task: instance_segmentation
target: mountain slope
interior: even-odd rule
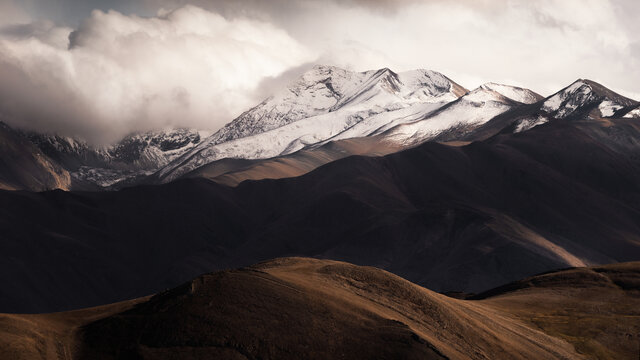
[[[584,79],[579,79],[567,87],[543,100],[538,106],[531,109],[530,113],[517,120],[514,131],[518,132],[527,130],[533,127],[550,121],[561,120],[593,120],[604,121],[608,118],[619,118],[629,112],[629,118],[633,116],[631,109],[638,106],[638,102],[620,95],[593,81]]]
[[[182,180],[162,186],[135,187],[116,192],[80,193],[50,192],[40,194],[0,192],[0,229],[5,239],[0,245],[1,311],[54,311],[117,301],[165,289],[209,270],[248,265],[272,257],[295,255],[331,258],[380,267],[435,290],[475,292],[540,272],[567,267],[637,260],[640,256],[640,126],[632,119],[612,119],[606,124],[599,121],[554,121],[521,133],[508,132],[466,146],[455,147],[429,142],[414,148],[380,158],[351,156],[328,164],[298,178],[244,182],[232,189],[199,179]],[[84,286],[89,278],[96,287]]]
[[[287,156],[247,162],[235,167],[218,166],[219,162],[213,162],[191,172],[186,177],[204,177],[224,184],[235,185],[246,179],[278,178],[301,175],[323,164],[352,155],[364,155],[377,156],[387,154],[431,140],[458,145],[466,144],[472,141],[484,140],[503,131],[522,132],[550,121],[561,120],[594,120],[607,122],[606,118],[635,118],[640,105],[637,101],[626,98],[590,80],[579,80],[555,94],[545,98],[529,90],[511,86],[488,83],[452,102],[429,112],[412,112],[416,108],[409,107],[404,110],[410,115],[394,119],[389,117],[393,112],[373,116],[364,120],[319,146],[313,146]],[[354,137],[367,127],[376,129],[364,138]],[[548,107],[553,103],[557,103],[557,108]]]
[[[568,87],[555,94],[550,97],[543,103],[542,110],[548,114],[556,118],[565,118],[575,113],[588,111],[591,116],[612,117],[619,110],[625,107],[637,104],[637,101],[632,100],[615,93],[595,82],[590,80],[579,79]]]
[[[71,173],[74,183],[74,189],[98,189],[115,185],[121,182],[132,182],[160,168],[189,150],[201,141],[201,132],[187,129],[172,129],[170,130],[154,131],[130,134],[113,145],[94,147],[81,140],[49,134],[40,134],[32,132],[26,135],[41,151]]]
[[[227,158],[262,159],[289,154],[304,148],[332,140],[337,136],[356,137],[367,136],[392,120],[419,117],[440,107],[464,94],[466,90],[439,73],[425,70],[416,70],[397,74],[388,69],[358,73],[333,67],[317,66],[292,84],[239,117],[211,136],[194,149],[158,172],[157,179],[162,182],[168,182],[211,162]]]
[[[329,162],[353,155],[379,156],[389,154],[431,139],[449,141],[464,140],[469,133],[473,133],[490,119],[508,110],[542,100],[541,96],[529,90],[500,84],[488,83],[455,101],[426,114],[422,112],[412,113],[420,104],[406,108],[408,116],[394,119],[395,112],[384,113],[365,119],[351,128],[331,138],[331,141],[307,148],[291,154],[263,160],[241,161],[233,161],[225,159],[204,165],[184,175],[184,177],[204,177],[220,183],[234,186],[247,179],[253,180],[299,176]],[[365,137],[356,137],[361,133],[369,135]]]
[[[31,316],[0,316],[0,332],[14,337],[12,343],[3,342],[0,348],[7,355],[21,339],[33,356],[27,357],[27,351],[15,353],[31,359],[43,358],[54,349],[38,348],[37,336],[33,344],[27,344],[29,334],[38,334],[45,344],[52,332],[77,334],[63,342],[58,336],[59,348],[73,358],[218,358],[305,358],[314,359],[339,358],[472,359],[505,357],[516,358],[548,357],[553,358],[579,358],[570,344],[507,317],[502,311],[474,302],[455,300],[419,287],[407,281],[378,269],[361,267],[339,262],[294,258],[273,260],[248,268],[203,275],[177,288],[132,303],[59,314]]]
[[[431,113],[419,120],[398,125],[394,127],[387,126],[380,131],[384,141],[398,143],[408,146],[419,144],[436,138],[445,132],[453,132],[462,138],[466,132],[470,132],[497,116],[513,108],[526,103],[533,103],[540,100],[541,96],[529,90],[503,85],[488,83],[463,96],[457,100]]]
[[[580,80],[546,99],[529,90],[490,82],[470,92],[438,73],[425,70],[417,70],[397,74],[388,69],[357,73],[333,67],[317,66],[292,84],[245,113],[205,140],[200,131],[182,129],[133,134],[112,146],[96,148],[76,139],[44,134],[29,134],[29,139],[54,163],[71,174],[71,188],[78,190],[114,189],[144,183],[162,183],[185,177],[203,176],[225,184],[236,184],[247,179],[276,178],[301,175],[321,165],[351,155],[383,155],[431,140],[459,144],[488,138],[504,130],[522,132],[549,121],[590,119],[607,122],[608,118],[635,118],[639,103],[623,97],[590,80]],[[50,189],[42,186],[33,189]]]
[[[634,106],[633,105],[622,110],[624,119],[625,118],[640,118],[640,104]]]
[[[578,268],[544,274],[521,280],[486,292],[475,297],[484,299],[482,303],[496,309],[503,309],[525,323],[548,334],[565,340],[573,344],[577,352],[591,358],[606,359],[632,359],[638,356],[640,339],[640,311],[637,303],[640,299],[640,267],[638,262],[587,268]]]
[[[184,175],[183,178],[206,178],[221,184],[235,186],[246,180],[278,179],[303,175],[325,164],[353,155],[381,156],[403,150],[403,146],[382,140],[380,135],[331,141],[319,146],[301,150],[290,154],[273,158],[256,160],[232,159],[224,159],[210,163]]]
[[[191,177],[200,174],[221,174],[221,170],[213,170],[219,160],[228,165],[227,159],[265,160],[294,154],[301,149],[306,152],[299,157],[306,158],[306,154],[331,142],[372,136],[382,143],[379,150],[374,150],[371,155],[384,153],[383,148],[401,148],[415,145],[436,137],[445,132],[466,132],[484,123],[493,117],[514,107],[540,100],[541,96],[526,89],[491,83],[486,84],[470,93],[439,73],[423,70],[417,70],[396,74],[388,69],[359,73],[349,72],[338,68],[318,66],[283,91],[242,115],[205,141],[195,149],[157,173],[150,182],[167,182],[183,176]],[[263,178],[281,177],[282,172],[268,160],[273,172],[267,172],[261,164],[261,170],[234,177],[233,183],[248,178],[257,178],[258,173],[264,174]],[[299,168],[286,173],[299,174],[309,170],[307,164],[302,163]],[[333,155],[325,163],[343,157]],[[346,155],[365,154],[359,151]],[[326,154],[321,150],[318,159]],[[228,171],[245,170],[236,168]]]
[[[17,190],[26,189],[39,191],[51,189],[69,189],[71,185],[71,179],[69,173],[44,154],[26,138],[0,121],[0,189],[11,190]]]

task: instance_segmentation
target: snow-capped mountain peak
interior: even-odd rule
[[[331,66],[316,65],[287,87],[279,91],[255,107],[244,113],[224,127],[207,140],[207,145],[213,145],[272,130],[303,119],[339,110],[348,107],[355,111],[361,110],[398,108],[415,102],[450,102],[464,94],[467,91],[438,72],[425,70],[416,70],[397,74],[387,68],[373,71],[355,72]]]
[[[210,135],[210,132],[187,129],[165,129],[131,134],[114,144],[106,146],[92,146],[82,140],[51,134],[41,134],[31,133],[27,134],[28,138],[44,153],[70,171],[73,177],[78,180],[95,184],[104,187],[110,186],[120,181],[139,176],[150,174],[197,145],[204,138]]]
[[[549,97],[543,104],[541,110],[555,118],[565,118],[575,113],[584,111],[589,112],[591,117],[611,117],[615,115],[617,111],[624,108],[638,103],[634,101],[615,93],[601,85],[593,81],[584,79],[579,79],[567,87]]]
[[[530,104],[534,103],[543,99],[542,96],[528,89],[512,86],[490,82],[484,84],[480,86],[480,90],[481,89],[488,91],[494,92],[511,100],[522,103],[526,104]]]
[[[276,156],[296,151],[304,147],[331,139],[366,136],[395,120],[417,118],[446,104],[457,99],[468,91],[436,71],[418,70],[396,73],[387,68],[372,71],[356,72],[329,66],[315,66],[291,84],[235,119],[184,156],[162,170],[160,176],[174,178],[204,163],[216,160],[222,157],[240,157],[253,159]],[[265,133],[264,138],[273,138],[269,143],[249,138]],[[247,145],[244,149],[237,142],[245,138]],[[276,139],[274,134],[280,134]]]
[[[398,75],[401,82],[407,86],[407,88],[412,90],[406,97],[433,97],[437,98],[443,96],[449,96],[452,94],[458,98],[466,94],[468,90],[459,85],[440,73],[435,71],[422,69],[418,69],[399,73]]]
[[[364,73],[360,73],[360,81],[352,84],[346,88],[344,93],[339,94],[339,98],[335,105],[332,106],[329,111],[335,111],[346,106],[359,105],[362,109],[371,105],[383,106],[400,98],[403,86],[397,74],[386,68],[375,71],[369,71]]]
[[[332,142],[357,138],[368,139],[340,142],[354,149],[363,144],[385,150],[406,148],[427,141],[465,141],[477,139],[505,129],[515,132],[525,131],[544,123],[565,118],[578,120],[593,119],[609,123],[605,118],[640,118],[640,103],[617,94],[592,81],[581,79],[545,99],[528,89],[490,82],[469,91],[438,72],[420,69],[396,73],[388,68],[362,72],[356,72],[331,66],[317,65],[212,135],[189,129],[171,129],[131,134],[115,144],[107,147],[94,147],[75,139],[43,134],[33,134],[28,137],[43,153],[62,166],[80,186],[90,189],[97,185],[110,188],[143,182],[169,182],[208,164],[211,170],[222,159],[261,160],[291,154],[303,149],[313,152]]]
[[[207,135],[208,133],[194,130],[181,128],[179,129],[166,129],[158,131],[152,131],[132,134],[126,137],[113,146],[108,148],[108,151],[114,160],[127,163],[133,163],[137,162],[147,168],[156,168],[164,165],[176,156],[181,154],[198,144],[201,140],[202,135]]]
[[[590,102],[595,101],[596,97],[591,86],[583,80],[578,80],[566,88],[551,96],[543,103],[542,110],[547,113],[553,113],[554,117],[559,118],[564,118],[571,114],[580,107]]]
[[[638,102],[620,95],[593,81],[585,79],[578,79],[573,83],[545,99],[537,111],[519,119],[515,124],[515,132],[525,131],[542,124],[559,119],[575,118],[580,120],[625,117],[634,118],[633,108],[638,106]]]
[[[529,90],[504,85],[492,84],[484,84],[445,106],[430,113],[415,121],[405,122],[384,130],[383,134],[386,141],[406,145],[415,145],[436,138],[445,131],[453,131],[461,134],[469,131],[483,124],[523,102],[534,102],[540,96]]]

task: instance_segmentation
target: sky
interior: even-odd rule
[[[489,81],[525,87],[547,96],[581,78],[592,79],[626,96],[640,99],[640,1],[632,0],[331,0],[0,0],[0,120],[13,126],[80,137],[94,143],[110,143],[131,132],[171,127],[189,127],[214,131],[282,87],[316,63],[334,65],[358,71],[387,67],[395,71],[425,68],[441,72],[469,90]]]

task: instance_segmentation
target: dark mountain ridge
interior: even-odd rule
[[[166,185],[133,187],[116,192],[0,192],[1,209],[2,257],[0,312],[31,312],[61,310],[112,302],[153,293],[210,270],[246,265],[274,257],[296,255],[343,260],[359,264],[377,266],[438,291],[475,292],[544,271],[567,267],[637,260],[640,256],[640,126],[635,119],[610,119],[606,124],[596,120],[573,121],[567,120],[549,122],[522,133],[504,132],[466,146],[449,146],[431,142],[381,158],[353,156],[327,164],[301,177],[276,180],[245,181],[233,189],[201,179],[180,180]]]

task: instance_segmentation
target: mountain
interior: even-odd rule
[[[29,139],[45,154],[71,175],[71,188],[78,190],[115,189],[133,185],[166,183],[183,177],[204,177],[224,184],[235,185],[245,180],[299,176],[327,163],[352,155],[382,156],[430,141],[459,144],[486,139],[508,128],[515,132],[522,132],[549,121],[579,119],[635,118],[640,103],[619,95],[592,81],[581,79],[546,99],[527,89],[493,83],[487,83],[470,92],[438,72],[417,70],[400,73],[385,69],[358,73],[330,66],[316,66],[289,85],[207,138],[203,132],[185,129],[170,130],[133,134],[110,146],[94,147],[76,139],[44,134],[28,134]]]
[[[214,145],[233,140],[262,133],[308,118],[349,108],[350,112],[344,115],[354,115],[366,110],[370,114],[396,110],[415,103],[444,103],[452,101],[468,91],[438,72],[425,70],[417,70],[397,74],[387,68],[374,71],[368,71],[360,73],[329,66],[317,65],[311,70],[302,75],[299,79],[240,116],[208,139],[206,145]]]
[[[206,132],[187,129],[171,129],[167,130],[154,131],[130,134],[113,145],[96,147],[77,139],[50,134],[28,133],[27,137],[45,154],[71,173],[75,190],[84,188],[95,189],[108,188],[119,183],[130,183],[152,173],[189,150],[199,143]]]
[[[398,125],[394,127],[387,126],[380,131],[385,141],[397,142],[406,146],[419,144],[437,138],[442,134],[447,132],[450,138],[452,132],[461,138],[467,133],[479,127],[495,117],[509,110],[524,104],[530,104],[541,100],[541,96],[529,90],[525,89],[492,83],[488,83],[474,90],[455,101],[415,121]]]
[[[289,154],[266,159],[221,159],[196,168],[183,176],[188,178],[203,177],[224,184],[234,186],[245,180],[253,180],[299,176],[327,163],[352,155],[382,156],[408,148],[430,140],[445,139],[450,142],[464,139],[466,135],[481,127],[489,120],[511,109],[543,99],[540,95],[526,89],[490,83],[486,84],[454,101],[426,113],[416,113],[409,117],[394,119],[395,112],[386,113],[370,117],[326,141]],[[505,92],[511,98],[501,94]]]
[[[527,276],[559,268],[638,260],[640,256],[640,127],[634,119],[609,119],[605,122],[597,120],[569,121],[558,119],[517,134],[508,127],[496,135],[462,146],[429,142],[382,157],[352,156],[337,160],[296,178],[243,182],[232,188],[201,179],[185,179],[159,186],[137,186],[113,192],[0,192],[0,231],[4,236],[0,248],[0,311],[29,312],[64,310],[107,303],[161,291],[207,271],[247,265],[279,256],[307,256],[341,260],[380,267],[436,291],[476,292]]]
[[[184,178],[206,178],[221,184],[235,186],[246,180],[276,179],[303,175],[325,164],[353,155],[378,156],[386,155],[406,149],[402,144],[381,141],[381,136],[371,136],[330,141],[325,144],[298,151],[294,153],[273,158],[252,160],[240,159],[226,159],[218,160],[200,167],[182,176]]]
[[[527,89],[492,83],[487,83],[458,99],[430,111],[413,113],[411,116],[395,119],[396,112],[384,113],[367,118],[345,131],[326,141],[286,155],[265,159],[246,160],[224,158],[201,166],[187,173],[182,177],[204,177],[223,184],[236,185],[245,180],[253,180],[299,176],[327,163],[352,155],[382,156],[431,140],[441,140],[451,142],[465,140],[468,134],[475,132],[491,119],[507,111],[540,101],[543,97]],[[416,110],[410,106],[407,110]]]
[[[572,115],[577,114],[581,115],[585,113],[592,117],[612,117],[617,111],[629,106],[639,104],[636,101],[626,98],[611,91],[599,84],[590,80],[579,79],[568,87],[551,96],[543,103],[542,110],[549,115],[559,119],[566,118]]]
[[[443,75],[433,71],[419,70],[397,73],[387,69],[357,73],[333,67],[316,66],[291,85],[244,114],[204,141],[194,149],[155,174],[153,182],[168,182],[183,176],[189,177],[212,174],[220,175],[222,171],[216,168],[221,160],[224,172],[236,172],[256,163],[236,160],[230,168],[230,159],[261,160],[285,156],[302,151],[306,153],[292,156],[307,159],[308,151],[343,140],[376,136],[376,142],[382,144],[379,149],[371,149],[371,155],[387,154],[389,149],[396,151],[434,138],[443,133],[463,128],[469,129],[477,127],[499,114],[524,103],[534,102],[543,98],[530,90],[492,83],[486,84],[470,93]],[[308,162],[300,165],[292,164],[289,157],[290,171],[282,171],[280,165],[271,171],[251,171],[235,177],[235,182],[262,174],[263,178],[277,177],[277,174],[302,174],[310,168]],[[313,158],[327,158],[325,162],[318,162],[316,166],[350,155],[368,154],[360,150],[329,156],[325,152]]]
[[[41,151],[20,133],[15,131],[5,124],[0,121],[0,189],[13,190],[29,189],[39,191],[54,189],[69,189],[71,186],[71,178],[69,173]]]
[[[268,159],[323,145],[334,140],[369,136],[381,127],[418,118],[458,98],[468,91],[441,74],[433,71],[419,70],[397,73],[385,68],[373,71],[355,72],[328,66],[316,66],[291,84],[248,111],[206,139],[203,132],[182,129],[132,134],[111,146],[94,147],[81,140],[52,134],[28,133],[27,137],[45,154],[71,173],[72,181],[71,187],[77,190],[115,189],[142,183],[168,182],[220,160],[237,165],[245,162],[226,159],[251,160]],[[384,154],[389,152],[373,150],[371,154]],[[396,152],[399,147],[391,147]]]
[[[481,125],[465,132],[445,132],[437,136],[433,140],[462,144],[480,140],[485,140],[491,137],[504,132],[522,132],[551,121],[593,121],[608,124],[610,119],[627,118],[634,118],[634,114],[640,103],[620,95],[591,80],[579,79],[567,87],[548,97],[535,102],[514,107],[498,115]]]
[[[588,119],[604,121],[608,118],[633,117],[633,111],[640,103],[620,95],[591,80],[579,79],[569,86],[550,96],[543,101],[530,113],[518,120],[514,131],[518,132],[526,130],[549,121],[561,119],[572,120],[581,120]]]
[[[624,109],[620,111],[624,111],[624,113],[623,117],[626,118],[640,118],[640,104],[635,105],[637,106],[631,106],[625,109]]]
[[[480,294],[481,300],[458,300],[433,292],[377,268],[357,266],[343,262],[298,258],[282,258],[261,263],[250,267],[202,275],[178,287],[152,296],[110,305],[64,313],[29,315],[0,314],[0,357],[16,359],[48,359],[63,356],[68,359],[163,358],[195,359],[212,358],[243,359],[326,359],[345,358],[376,359],[383,358],[428,359],[634,358],[637,354],[640,278],[640,262],[589,268],[577,268],[535,276]]]
[[[434,110],[456,99],[467,91],[440,73],[426,70],[417,70],[399,73],[386,69],[358,73],[334,67],[316,66],[295,82],[245,113],[205,140],[198,146],[157,173],[159,181],[168,182],[211,162],[226,158],[263,159],[290,154],[302,149],[342,137],[363,137],[375,132],[379,127],[395,120],[417,117]]]

